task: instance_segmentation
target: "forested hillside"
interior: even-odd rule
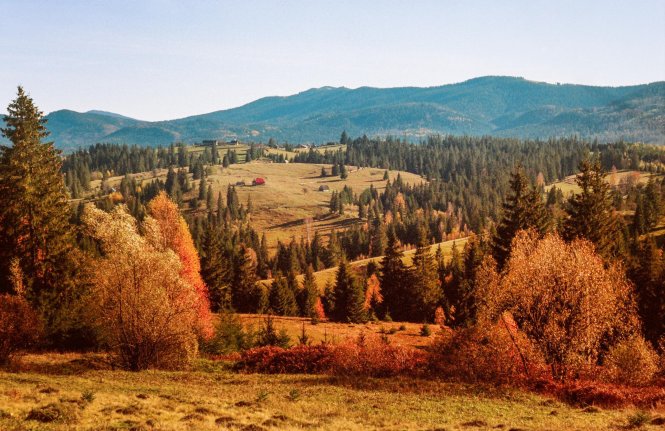
[[[510,77],[482,77],[455,84],[433,87],[376,88],[364,87],[355,89],[326,87],[311,89],[288,97],[266,97],[241,107],[168,121],[147,122],[95,111],[80,113],[64,110],[47,115],[52,136],[58,147],[69,150],[99,142],[110,142],[156,146],[180,141],[190,143],[207,139],[237,139],[267,142],[270,138],[294,143],[309,142],[321,143],[337,139],[340,130],[346,130],[352,135],[384,136],[391,135],[417,140],[433,133],[464,135],[487,135],[541,139],[574,135],[584,138],[597,138],[603,142],[620,139],[658,143],[665,142],[665,83],[618,87],[603,87],[549,84]]]

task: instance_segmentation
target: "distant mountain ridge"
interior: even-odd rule
[[[648,84],[618,87],[603,87],[568,84],[550,84],[512,77],[486,76],[459,83],[433,87],[371,88],[323,87],[284,97],[266,97],[236,108],[167,121],[146,122],[103,111],[76,112],[65,109],[48,114],[48,127],[57,146],[66,150],[101,142],[111,142],[144,145],[165,145],[179,141],[190,143],[208,139],[235,139],[267,142],[272,137],[279,141],[320,143],[338,139],[343,129],[351,136],[391,135],[418,138],[434,133],[450,134],[489,135],[545,139],[550,137],[575,135],[607,141],[621,139],[665,144],[665,81]]]

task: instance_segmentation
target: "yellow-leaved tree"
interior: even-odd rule
[[[195,288],[182,273],[183,264],[177,254],[170,249],[163,246],[164,236],[158,222],[147,216],[141,227],[145,234],[141,235],[136,221],[128,212],[124,205],[116,206],[109,214],[89,204],[83,213],[83,221],[88,233],[99,242],[103,255],[88,268],[91,286],[88,304],[89,317],[101,340],[109,349],[118,365],[128,370],[140,370],[150,368],[178,369],[187,367],[196,355],[198,347],[197,336],[201,324],[197,309],[200,299]]]
[[[511,313],[519,327],[540,350],[551,369],[553,377],[563,380],[575,366],[595,363],[604,345],[615,343],[623,337],[635,333],[638,326],[632,294],[632,285],[628,282],[622,269],[617,266],[606,266],[589,241],[577,240],[567,243],[554,233],[540,239],[535,231],[519,231],[514,240],[510,256],[506,266],[500,276],[489,271],[486,279],[479,283],[479,320],[493,321],[506,312]]]

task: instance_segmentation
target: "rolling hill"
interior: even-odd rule
[[[619,87],[601,87],[566,84],[561,85],[530,81],[522,78],[489,76],[473,79],[460,83],[434,87],[371,88],[363,87],[357,89],[326,87],[311,89],[288,97],[266,97],[236,108],[167,121],[148,122],[100,111],[81,113],[65,110],[50,113],[48,126],[58,147],[68,150],[98,142],[115,142],[144,145],[167,145],[175,141],[190,143],[210,138],[267,141],[271,136],[279,141],[320,143],[337,139],[343,129],[351,136],[366,135],[385,135],[408,136],[414,139],[433,133],[506,136],[528,138],[544,138],[574,134],[603,141],[621,139],[665,144],[665,82]]]

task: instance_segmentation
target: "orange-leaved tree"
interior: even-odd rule
[[[481,290],[483,298],[480,302],[480,315],[493,320],[507,311],[513,315],[520,328],[537,345],[551,369],[553,377],[564,380],[574,366],[595,363],[604,346],[618,341],[621,337],[635,332],[638,323],[632,298],[632,285],[628,282],[622,269],[617,266],[606,266],[601,257],[595,252],[593,244],[584,240],[576,240],[568,244],[555,234],[550,234],[540,239],[535,231],[519,231],[513,242],[510,257],[499,280],[494,276],[487,277]]]
[[[102,256],[88,267],[91,288],[88,297],[89,318],[102,343],[108,347],[119,366],[131,370],[158,368],[177,369],[187,367],[196,355],[198,346],[197,339],[200,318],[197,312],[198,296],[192,285],[181,274],[182,262],[173,250],[159,246],[163,238],[157,221],[147,216],[142,225],[145,235],[141,235],[135,218],[130,215],[124,205],[117,206],[108,213],[88,204],[84,211],[82,219],[87,232],[99,242]]]
[[[201,270],[199,257],[186,222],[180,214],[178,206],[163,191],[148,203],[148,213],[158,223],[160,234],[160,246],[164,249],[173,250],[179,258],[182,264],[180,274],[185,280],[193,286],[198,295],[197,310],[199,315],[200,335],[207,339],[212,338],[213,332],[212,319],[208,294],[208,290],[201,276]]]

